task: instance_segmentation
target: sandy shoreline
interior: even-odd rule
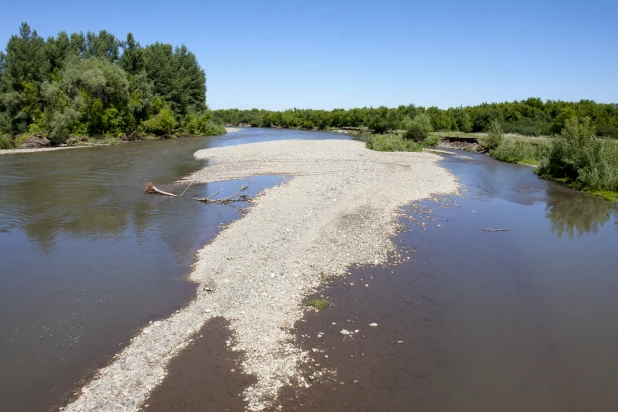
[[[267,406],[276,405],[276,396],[281,387],[305,382],[298,372],[298,366],[309,357],[294,342],[290,329],[303,315],[302,299],[329,276],[345,274],[351,264],[382,264],[394,249],[395,218],[400,206],[436,194],[450,193],[458,188],[455,178],[437,164],[438,156],[427,153],[381,153],[366,149],[363,143],[347,140],[309,141],[287,140],[199,150],[194,157],[209,160],[210,166],[186,178],[200,182],[222,181],[258,175],[292,175],[286,183],[264,191],[244,217],[228,226],[209,244],[199,251],[190,279],[199,285],[197,298],[186,307],[168,318],[149,325],[95,379],[85,386],[77,400],[67,406],[66,410],[137,410],[150,393],[165,377],[167,364],[191,339],[207,320],[215,316],[222,316],[229,322],[234,338],[230,344],[233,349],[245,353],[242,365],[244,372],[256,376],[257,383],[245,389],[245,400],[248,410],[261,410]]]

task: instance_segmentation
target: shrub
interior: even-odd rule
[[[423,113],[416,116],[412,121],[408,123],[408,128],[404,136],[405,139],[412,140],[418,142],[422,142],[428,137],[432,130],[431,119],[429,115]]]
[[[505,140],[495,149],[490,151],[490,155],[496,159],[505,162],[527,164],[539,164],[550,148],[547,143],[516,138],[510,138]]]
[[[439,135],[431,135],[425,139],[423,143],[424,146],[435,146],[439,144],[441,139]]]
[[[225,134],[226,132],[224,126],[211,120],[212,118],[211,113],[207,112],[199,115],[191,114],[187,116],[184,129],[186,133],[193,135],[212,136]]]
[[[600,139],[596,137],[594,128],[590,124],[590,119],[586,118],[580,123],[575,117],[566,122],[561,135],[554,138],[549,153],[543,160],[539,173],[543,176],[555,179],[562,179],[577,187],[590,190],[618,190],[618,147],[616,142],[606,139]]]
[[[406,139],[399,135],[389,134],[385,135],[379,134],[375,134],[370,136],[366,144],[366,147],[372,150],[390,152],[400,151],[417,152],[422,151],[422,145],[414,141]]]
[[[0,135],[0,149],[12,149],[13,147],[13,143],[11,138],[7,135]]]
[[[499,147],[504,141],[504,137],[502,129],[499,122],[496,120],[492,120],[486,130],[487,136],[479,139],[479,143],[487,150],[493,150]]]
[[[54,145],[64,143],[68,135],[68,128],[79,118],[79,113],[71,107],[66,107],[62,112],[51,112],[46,115],[46,138]]]
[[[168,135],[172,133],[176,126],[176,120],[173,111],[167,107],[163,107],[158,114],[151,117],[142,124],[147,132],[152,133],[159,136],[162,135]]]

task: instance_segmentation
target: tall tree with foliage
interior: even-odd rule
[[[45,40],[23,22],[18,34],[11,37],[4,52],[0,52],[0,135],[4,135],[3,142],[7,142],[7,137],[25,133],[40,133],[55,143],[63,143],[69,135],[95,136],[108,135],[114,136],[133,135],[137,132],[164,135],[179,133],[221,134],[225,131],[206,110],[206,77],[195,56],[185,45],[175,48],[170,44],[156,43],[143,48],[130,32],[124,42],[107,31],[69,34],[63,31]]]

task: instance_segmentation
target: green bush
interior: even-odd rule
[[[224,126],[213,121],[211,113],[207,112],[199,115],[191,114],[188,115],[186,120],[184,129],[185,133],[192,135],[212,136],[225,134],[226,132]]]
[[[202,135],[207,136],[215,136],[222,135],[226,133],[225,127],[222,125],[218,123],[216,123],[212,121],[208,121],[203,127],[201,130]]]
[[[425,113],[421,113],[415,117],[412,121],[408,123],[408,128],[404,136],[405,139],[412,140],[418,142],[422,142],[430,136],[428,135],[432,132],[431,119],[429,115]]]
[[[0,135],[0,149],[12,149],[13,147],[13,143],[11,138],[7,135]]]
[[[586,118],[580,123],[575,117],[566,122],[561,134],[553,139],[550,151],[541,164],[539,174],[548,178],[564,180],[576,187],[589,190],[607,190],[618,191],[618,144],[610,139],[600,139],[596,136],[594,128],[590,124],[590,119]]]
[[[504,135],[500,123],[496,120],[492,120],[489,124],[485,131],[488,135],[479,139],[479,143],[487,150],[493,150],[499,147],[504,141]]]
[[[543,157],[547,155],[549,148],[548,144],[536,141],[516,138],[507,138],[495,149],[490,151],[491,156],[498,160],[506,162],[524,164],[540,164]]]
[[[163,107],[158,114],[153,116],[143,123],[144,128],[147,132],[152,133],[158,136],[164,135],[168,135],[172,133],[176,127],[176,120],[173,111],[167,107]]]
[[[417,152],[422,151],[423,146],[417,142],[408,139],[404,139],[403,136],[391,134],[375,134],[370,136],[366,144],[366,147],[372,150],[390,152],[400,151]]]
[[[425,139],[423,143],[424,146],[435,146],[439,144],[441,139],[439,135],[431,135]]]

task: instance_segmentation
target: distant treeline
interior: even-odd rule
[[[284,111],[248,110],[231,109],[214,111],[215,116],[225,123],[238,124],[242,123],[265,127],[271,126],[310,129],[319,129],[347,127],[366,127],[377,133],[406,129],[405,125],[419,114],[425,113],[430,116],[432,129],[438,131],[484,132],[494,119],[499,121],[504,132],[535,136],[558,134],[562,131],[567,120],[574,117],[581,118],[589,117],[598,135],[618,138],[618,104],[601,104],[586,99],[579,102],[545,101],[538,98],[530,98],[526,100],[501,103],[486,103],[476,106],[459,107],[443,110],[436,107],[427,108],[411,105],[394,108],[381,107],[375,108],[336,109],[331,111],[293,109]]]
[[[109,135],[116,136],[140,133],[163,135],[179,132],[191,134],[209,134],[224,133],[223,127],[214,123],[206,105],[206,77],[195,56],[186,46],[173,47],[159,42],[142,47],[129,32],[125,41],[106,31],[69,34],[63,31],[55,37],[42,38],[24,22],[18,34],[11,37],[4,52],[0,52],[0,134],[13,136],[26,133],[40,133],[55,143],[62,143],[68,135],[89,136]]]

